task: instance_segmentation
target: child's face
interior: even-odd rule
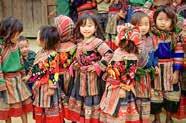
[[[170,0],[154,0],[154,3],[153,3],[155,6],[166,5],[170,4]]]
[[[92,20],[88,19],[87,18],[86,23],[87,24],[80,26],[80,33],[82,34],[84,38],[89,38],[93,36],[96,30],[96,28],[95,24]]]
[[[44,41],[41,41],[40,38],[40,31],[38,31],[37,38],[36,40],[38,44],[40,47],[44,47]]]
[[[162,12],[160,12],[157,17],[156,20],[156,25],[158,29],[165,31],[170,31],[171,29],[172,20],[169,18],[168,17],[166,13]]]
[[[139,25],[140,32],[142,36],[147,34],[149,32],[150,26],[150,21],[148,17],[143,17],[140,22]]]
[[[173,4],[178,5],[180,5],[182,1],[183,0],[174,0],[173,3]]]
[[[25,57],[28,55],[29,49],[29,44],[27,40],[23,40],[25,41],[20,41],[18,45],[20,49],[22,56]]]
[[[12,43],[16,44],[20,35],[20,32],[16,32],[16,33],[12,35],[11,40]]]

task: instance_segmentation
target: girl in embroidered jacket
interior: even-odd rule
[[[106,85],[104,93],[100,104],[101,112],[100,121],[104,123],[136,123],[140,122],[139,119],[139,115],[135,101],[135,96],[136,94],[134,86],[136,82],[135,81],[135,75],[137,70],[137,66],[138,58],[137,59],[138,50],[135,44],[134,43],[134,39],[139,41],[139,30],[127,29],[125,31],[119,28],[118,29],[118,34],[117,39],[119,42],[119,48],[115,50],[114,54],[107,69],[105,75],[104,73],[103,77],[106,81]]]
[[[152,31],[154,35],[154,39],[155,55],[158,59],[158,65],[159,71],[157,71],[157,73],[155,77],[155,81],[152,83],[151,88],[152,86],[151,95],[151,113],[155,115],[154,123],[159,123],[160,121],[160,117],[159,115],[161,111],[162,107],[164,107],[166,111],[166,123],[171,123],[173,122],[171,116],[171,114],[175,113],[177,110],[179,104],[180,94],[180,89],[178,81],[179,71],[184,68],[183,67],[183,48],[181,42],[176,42],[175,33],[175,27],[177,20],[177,18],[175,12],[168,6],[160,6],[155,12],[153,17],[155,25],[156,26],[152,27]]]
[[[81,123],[87,122],[88,123],[98,123],[99,121],[99,107],[100,101],[104,88],[104,84],[101,80],[102,71],[104,71],[106,67],[109,60],[111,59],[112,55],[112,50],[103,42],[101,33],[101,29],[99,24],[97,20],[94,16],[85,14],[87,15],[82,16],[78,21],[75,30],[75,35],[76,39],[79,39],[79,43],[77,45],[76,57],[77,61],[75,62],[73,66],[75,70],[75,77],[74,84],[70,98],[69,103],[69,105],[70,109],[74,112],[71,114],[74,118],[74,121],[77,121]]]
[[[71,64],[74,60],[75,57],[76,45],[74,41],[73,35],[74,25],[73,21],[69,17],[62,15],[59,16],[55,18],[55,23],[59,33],[60,37],[60,43],[58,51],[60,55],[60,66],[59,71],[60,69],[60,76],[59,74],[60,80],[60,87],[62,87],[62,92],[63,104],[64,108],[65,118],[70,120],[73,119],[71,114],[70,112],[72,111],[68,110],[68,101],[73,85],[74,78],[73,75],[73,71],[71,65]]]
[[[61,100],[61,94],[59,85],[59,55],[56,51],[58,43],[60,39],[59,34],[56,27],[50,26],[45,26],[38,32],[38,36],[37,40],[39,44],[42,48],[37,54],[34,63],[31,74],[30,81],[33,81],[34,83],[32,88],[33,92],[33,96],[34,102],[33,101],[34,109],[34,117],[36,121],[36,123],[62,123],[63,121],[62,109]]]
[[[20,51],[16,43],[17,43],[19,36],[23,29],[23,25],[20,21],[13,17],[8,17],[4,19],[3,19],[1,23],[0,24],[0,120],[6,120],[6,123],[11,123],[11,117],[17,117],[21,116],[22,121],[23,123],[27,123],[27,113],[32,111],[32,105],[31,94],[24,81],[23,81],[25,77],[25,73],[23,65]]]
[[[141,74],[139,74],[139,82],[136,82],[135,88],[136,92],[136,101],[140,115],[140,119],[142,123],[149,123],[150,121],[150,96],[151,82],[154,78],[155,67],[157,63],[157,58],[156,60],[154,56],[153,39],[152,34],[150,34],[150,19],[148,15],[141,10],[136,10],[131,19],[131,24],[135,25],[133,26],[138,26],[140,31],[140,39],[139,59],[138,66],[143,69],[141,69]]]

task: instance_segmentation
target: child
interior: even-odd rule
[[[140,119],[142,123],[150,123],[150,89],[151,82],[153,79],[154,67],[155,67],[157,63],[156,61],[157,61],[154,56],[153,39],[153,38],[149,31],[150,31],[150,20],[149,16],[142,11],[136,11],[133,15],[131,19],[131,24],[135,25],[133,26],[138,26],[140,31],[141,37],[140,35],[141,39],[140,45],[141,49],[139,52],[139,59],[138,66],[142,68],[142,69],[145,74],[140,76],[140,82],[136,82],[135,88],[136,90],[136,99],[138,107],[138,110],[140,114]]]
[[[155,57],[159,58],[158,59],[158,65],[159,71],[155,79],[154,83],[152,83],[151,88],[152,86],[151,97],[151,113],[155,115],[154,123],[160,123],[160,115],[162,107],[164,107],[166,111],[166,123],[171,123],[173,122],[171,114],[175,113],[177,110],[179,104],[180,94],[180,89],[178,81],[179,72],[183,67],[183,50],[180,42],[176,42],[175,33],[175,27],[177,20],[177,18],[175,12],[168,6],[160,6],[155,12],[153,17],[155,25],[152,29],[154,36]]]
[[[72,89],[74,79],[73,78],[73,74],[71,64],[74,60],[76,48],[76,45],[74,40],[73,37],[74,24],[70,17],[65,16],[61,15],[55,18],[55,23],[59,33],[60,39],[60,43],[58,51],[60,55],[60,73],[59,78],[60,76],[60,82],[63,92],[63,104],[64,108],[65,118],[70,120],[72,116],[69,114],[71,114],[69,109],[68,111],[68,99],[70,95],[70,93]]]
[[[115,38],[117,34],[117,25],[119,25],[123,23],[124,23],[124,19],[126,14],[127,6],[128,8],[127,1],[125,0],[111,0],[110,3],[108,16],[108,20],[105,31],[106,33],[106,39],[107,43],[111,48],[111,49],[115,50],[117,47],[115,43]]]
[[[181,84],[180,83],[181,87],[181,97],[178,110],[176,114],[173,116],[180,119],[186,118],[186,111],[183,109],[186,109],[185,100],[186,102],[186,82],[185,84],[186,80],[186,20],[185,18],[182,24],[182,31],[180,33],[178,38],[177,39],[177,40],[182,42],[183,46],[184,54],[184,58],[183,67],[184,65],[183,71],[180,72],[180,82]]]
[[[8,17],[4,19],[3,19],[1,23],[0,24],[0,72],[0,120],[6,120],[6,123],[11,123],[11,117],[17,117],[21,116],[22,121],[23,123],[27,123],[27,113],[32,111],[32,102],[31,97],[30,99],[31,94],[25,83],[24,83],[22,79],[24,78],[25,74],[21,58],[21,55],[17,45],[17,43],[19,36],[23,29],[23,25],[20,21],[13,17]]]
[[[73,111],[72,115],[74,119],[72,120],[74,121],[82,123],[86,122],[93,123],[98,123],[99,121],[99,105],[102,94],[102,92],[104,88],[103,84],[104,84],[101,80],[101,72],[105,70],[106,67],[109,60],[111,59],[112,55],[112,50],[105,44],[101,38],[103,37],[101,32],[101,28],[97,20],[94,16],[88,15],[83,15],[78,21],[75,30],[75,37],[80,41],[77,45],[76,57],[77,61],[75,62],[73,66],[75,71],[75,77],[74,84],[70,98],[69,103],[69,108]]]
[[[106,26],[108,19],[108,13],[110,4],[110,0],[96,0],[97,4],[97,16],[99,20],[100,24],[102,27],[105,33]]]
[[[27,39],[23,36],[20,36],[19,39],[18,45],[20,49],[21,54],[23,59],[24,65],[24,67],[26,75],[28,74],[32,66],[35,59],[36,53],[33,51],[29,49],[29,43]],[[32,82],[28,82],[28,87],[29,85],[30,90],[32,90],[32,87],[33,83]]]
[[[138,58],[137,59],[138,50],[135,44],[134,43],[134,39],[139,41],[138,33],[139,35],[139,30],[137,31],[132,30],[134,29],[128,29],[124,31],[120,30],[119,28],[117,38],[119,42],[119,48],[116,49],[108,67],[107,68],[106,73],[103,77],[106,81],[106,85],[104,93],[100,104],[101,112],[100,121],[104,123],[139,123],[139,115],[135,101],[135,97],[136,93],[134,87],[135,83],[135,75],[137,70],[137,66]]]
[[[30,81],[34,82],[32,89],[33,89],[33,93],[34,103],[33,101],[34,109],[34,117],[36,121],[36,123],[62,123],[63,121],[63,116],[61,111],[62,111],[61,99],[59,83],[59,56],[57,52],[56,53],[57,46],[59,43],[60,37],[59,39],[59,34],[56,27],[50,26],[45,26],[39,31],[37,40],[42,48],[37,54],[34,63],[32,70]]]

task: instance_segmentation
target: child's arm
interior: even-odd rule
[[[173,60],[174,60],[173,66],[173,70],[175,71],[179,71],[183,69],[183,63],[184,53],[183,49],[182,42],[177,42],[174,50]]]
[[[2,57],[0,53],[0,91],[2,91],[6,90],[6,88],[5,81],[2,69]],[[0,48],[0,50],[1,50],[1,49]]]
[[[178,79],[179,73],[182,69],[183,71],[183,63],[184,53],[183,49],[182,42],[177,42],[175,47],[173,59],[173,72],[174,70],[173,77],[171,83],[174,84],[178,82]]]
[[[97,51],[99,52],[102,57],[101,60],[93,64],[94,67],[97,74],[100,75],[101,71],[105,71],[107,66],[113,55],[113,52],[106,43],[102,41],[102,43],[97,47]]]

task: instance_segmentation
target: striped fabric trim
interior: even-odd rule
[[[100,103],[100,107],[103,112],[108,114],[112,115],[114,114],[119,101],[119,97],[120,87],[118,85],[114,85],[108,84],[106,85],[106,89],[103,95],[102,99]]]
[[[173,62],[159,62],[159,65],[160,71],[159,75],[155,77],[154,83],[154,87],[156,90],[160,90],[173,91],[173,87],[171,83],[170,84],[170,79],[173,73],[173,69],[172,64],[173,66]]]
[[[180,42],[176,44],[174,55],[174,60],[173,69],[176,70],[182,70],[183,68],[184,61],[183,63],[184,54],[183,47],[181,43]]]

